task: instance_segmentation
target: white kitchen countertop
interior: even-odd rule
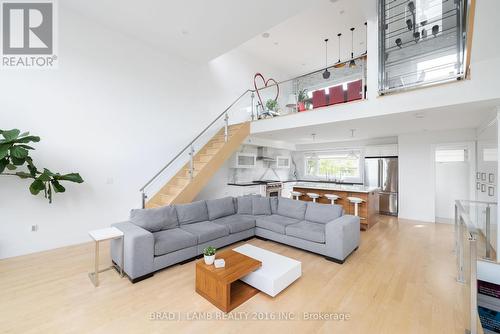
[[[369,187],[362,185],[347,185],[327,183],[302,182],[297,182],[293,187],[297,187],[309,189],[328,190],[337,191],[356,192],[361,193],[367,193],[380,190],[376,187]]]

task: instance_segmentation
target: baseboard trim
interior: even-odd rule
[[[154,272],[148,274],[132,279],[131,280],[129,276],[129,279],[133,284],[134,284],[146,279],[154,276]]]

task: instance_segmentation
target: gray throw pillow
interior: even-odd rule
[[[283,216],[300,220],[304,220],[307,202],[298,200],[294,200],[282,197],[280,197],[278,201],[278,205],[277,214]]]
[[[252,214],[255,215],[272,215],[270,201],[268,197],[253,197],[252,200]]]
[[[175,205],[177,212],[178,218],[180,225],[190,224],[193,223],[207,221],[209,220],[207,206],[205,201],[198,201],[193,203],[185,204],[179,204]]]
[[[271,212],[272,214],[276,214],[277,213],[278,201],[278,197],[270,197]]]
[[[221,199],[209,200],[206,201],[208,211],[209,219],[212,220],[231,215],[234,215],[236,212],[234,202],[232,197],[226,197]]]
[[[247,214],[251,215],[252,213],[252,197],[248,196],[241,196],[237,198],[237,213],[240,214]]]
[[[176,211],[174,206],[167,206],[163,207],[150,209],[135,209],[131,210],[130,215],[130,222],[138,226],[143,228],[148,231],[154,233],[163,230],[175,228],[179,225]]]

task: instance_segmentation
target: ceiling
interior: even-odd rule
[[[63,0],[61,6],[71,9],[92,20],[145,42],[161,50],[171,52],[191,61],[206,62],[235,48],[244,42],[296,14],[304,10],[305,6],[310,6],[330,0],[254,0],[250,1],[218,0],[207,1],[203,0],[175,1],[147,0],[138,1],[124,0],[119,1],[113,0],[88,1],[76,0]]]
[[[283,141],[294,145],[371,139],[376,138],[396,136],[400,134],[427,131],[446,130],[468,128],[478,128],[496,115],[495,107],[500,102],[496,100],[484,102],[465,104],[440,108],[429,109],[425,111],[416,113],[400,113],[370,118],[366,118],[332,123],[259,133],[251,136],[259,138]],[[351,134],[351,129],[355,129],[353,138]],[[315,140],[311,137],[315,133]]]
[[[325,0],[317,4],[266,31],[269,35],[268,39],[258,35],[240,46],[242,50],[283,71],[290,76],[294,76],[316,70],[325,66],[325,38],[329,38],[328,47],[328,63],[332,64],[338,61],[339,57],[337,34],[342,32],[340,58],[342,60],[350,59],[352,38],[350,28],[354,26],[354,55],[360,55],[366,51],[366,32],[364,24],[368,15],[372,15],[375,1],[363,0],[339,0],[333,1]]]

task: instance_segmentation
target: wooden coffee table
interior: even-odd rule
[[[241,278],[261,267],[262,263],[259,261],[232,250],[226,250],[216,255],[216,259],[225,259],[225,268],[217,268],[213,265],[206,265],[203,260],[196,262],[196,292],[208,300],[217,307],[224,312],[229,312],[258,293],[259,290],[239,280]]]

